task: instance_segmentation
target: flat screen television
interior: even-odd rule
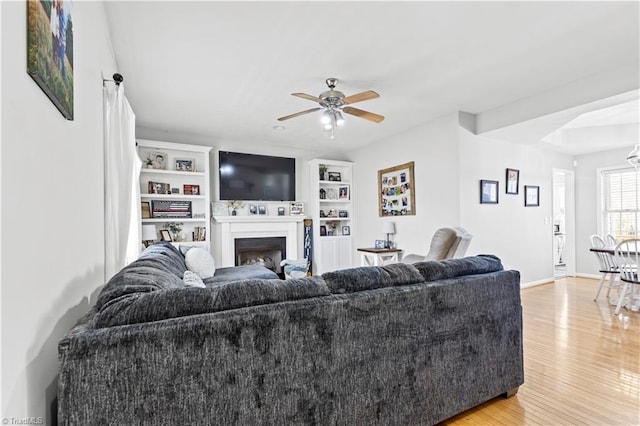
[[[293,158],[259,155],[243,153],[219,151],[219,190],[220,200],[232,200],[295,201],[295,159]]]

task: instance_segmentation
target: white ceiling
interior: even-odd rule
[[[307,148],[331,144],[337,150],[354,149],[398,134],[456,110],[479,114],[553,90],[600,73],[626,67],[639,72],[639,2],[211,2],[110,2],[105,3],[119,73],[124,74],[126,94],[136,114],[138,129],[192,137],[215,145],[221,141]],[[321,130],[319,111],[279,123],[276,118],[318,106],[311,101],[290,96],[293,91],[316,95],[325,90],[328,76],[340,79],[337,89],[348,95],[371,89],[382,96],[353,106],[386,116],[380,125],[350,116],[332,141]],[[638,93],[620,103],[636,102],[631,116],[638,117]],[[556,121],[542,137],[564,124]],[[579,122],[573,124],[573,131],[586,128]],[[284,131],[272,130],[278,123],[286,127]],[[621,124],[615,119],[609,119],[609,126]]]

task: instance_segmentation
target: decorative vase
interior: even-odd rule
[[[231,213],[232,216],[236,216],[237,214],[237,212],[234,208]]]

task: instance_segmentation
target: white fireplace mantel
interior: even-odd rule
[[[301,224],[306,216],[266,216],[254,215],[252,216],[214,216],[213,219],[218,226],[220,241],[220,262],[219,267],[224,267],[235,266],[235,239],[240,238],[251,238],[286,237],[286,255],[287,259],[298,259],[298,243]]]

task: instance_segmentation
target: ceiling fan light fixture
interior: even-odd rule
[[[321,122],[326,125],[331,123],[331,115],[329,111],[327,110],[325,110],[322,115],[321,118]]]
[[[342,126],[344,123],[345,122],[344,117],[343,117],[341,112],[339,111],[335,111],[337,112],[334,112],[335,121],[337,125],[338,126]]]

